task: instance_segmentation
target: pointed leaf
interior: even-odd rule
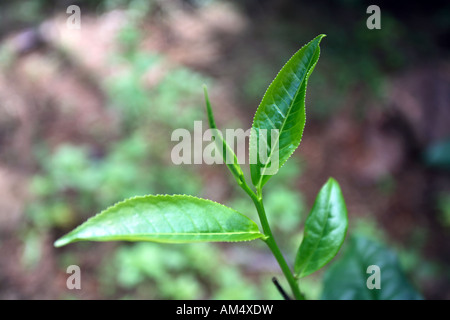
[[[301,140],[305,123],[305,98],[307,82],[319,58],[320,50],[319,45],[324,35],[319,35],[293,55],[281,70],[268,88],[258,108],[253,121],[250,143],[250,163],[252,182],[259,190],[270,178],[287,160],[298,147]]]
[[[222,134],[218,130],[215,121],[210,101],[208,95],[207,88],[204,84],[204,88],[205,104],[206,104],[208,120],[210,128],[215,131],[216,134],[214,139],[217,145],[218,150],[222,156],[225,163],[239,184],[240,183],[246,180],[242,170],[240,166],[236,155],[231,147],[227,143],[223,138]]]
[[[245,216],[227,207],[212,201],[184,195],[148,195],[150,196],[136,197],[123,201],[105,210],[99,214],[91,218],[74,230],[55,242],[55,246],[59,247],[69,243],[83,240],[100,241],[114,241],[118,240],[131,241],[148,241],[168,243],[179,243],[217,241],[246,241],[263,237],[255,223]]]
[[[304,237],[297,254],[295,264],[295,272],[298,277],[304,277],[318,270],[328,263],[338,252],[345,238],[348,225],[347,211],[343,196],[339,185],[334,179],[330,178],[320,191],[316,199],[312,209],[305,223]]]
[[[378,243],[361,236],[351,238],[350,245],[341,258],[332,264],[325,274],[322,299],[329,300],[414,300],[423,299],[420,295],[409,282],[401,268],[395,253]],[[375,275],[375,271],[368,270],[369,266],[379,266],[379,289],[375,288],[369,289],[366,282],[373,284],[376,281],[368,278]]]

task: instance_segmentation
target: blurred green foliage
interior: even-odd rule
[[[450,140],[448,137],[447,139],[443,139],[432,144],[426,148],[423,154],[423,160],[426,165],[431,168],[435,170],[440,170],[444,172],[450,171]],[[438,215],[437,219],[442,226],[446,228],[450,227],[450,192],[442,192],[436,196],[436,207]]]
[[[439,195],[437,201],[437,205],[439,214],[438,218],[443,227],[450,228],[450,193],[446,194],[443,194]]]
[[[434,168],[446,170],[450,171],[450,139],[448,138],[436,142],[430,145],[425,151],[423,155],[424,162],[429,166]]]
[[[426,251],[423,250],[428,236],[428,230],[424,227],[418,226],[413,234],[405,241],[401,244],[393,241],[379,223],[377,223],[373,215],[361,216],[353,220],[350,237],[357,239],[363,239],[362,241],[372,242],[383,247],[395,254],[398,260],[398,267],[408,280],[420,294],[423,287],[428,283],[435,281],[441,281],[445,278],[447,282],[450,276],[442,264],[426,256]],[[344,252],[350,245],[347,240],[343,247]]]
[[[34,230],[69,229],[80,221],[89,217],[99,210],[125,198],[137,195],[164,193],[197,194],[201,192],[201,180],[193,167],[175,166],[170,162],[170,152],[172,145],[168,140],[172,131],[177,128],[192,129],[194,120],[201,120],[204,116],[203,98],[201,94],[201,84],[210,81],[190,70],[181,67],[166,69],[164,59],[160,56],[143,52],[139,47],[141,37],[138,19],[124,26],[117,35],[122,51],[110,55],[111,66],[119,68],[121,72],[105,80],[103,86],[110,108],[119,114],[121,119],[119,138],[99,147],[98,144],[61,144],[51,151],[40,143],[36,152],[40,167],[39,171],[32,180],[30,188],[34,199],[27,209],[31,225],[25,236],[26,244],[22,259],[25,265],[36,264],[36,245],[40,242]],[[118,244],[115,253],[97,270],[102,292],[108,297],[136,298],[199,299],[205,298],[228,299],[281,298],[271,282],[269,274],[258,272],[255,281],[249,281],[247,275],[233,264],[227,262],[227,251],[221,252],[216,244],[202,244],[173,246],[140,243],[136,244]],[[267,208],[274,213],[274,225],[277,230],[284,233],[293,250],[295,241],[287,234],[298,234],[294,228],[300,222],[303,200],[300,193],[288,187],[281,177],[279,185],[268,193]],[[291,184],[300,174],[293,164],[282,169]],[[83,261],[74,255],[61,255],[61,265]],[[157,80],[149,86],[143,81],[146,75],[156,74]],[[244,195],[236,195],[233,201],[244,203]],[[250,201],[245,198],[247,208],[253,208]]]
[[[418,300],[423,298],[410,283],[402,270],[395,253],[387,248],[376,242],[365,237],[359,236],[353,236],[347,243],[346,250],[341,256],[327,271],[324,278],[324,285],[322,299],[328,300]],[[379,280],[376,281],[380,287],[368,288],[369,278],[373,271],[368,271],[368,267],[374,265],[378,268],[378,274]]]
[[[226,262],[226,257],[221,250],[217,250],[217,245],[211,244],[195,244],[179,246],[144,243],[139,243],[129,246],[122,246],[117,250],[111,263],[105,265],[106,270],[101,275],[101,281],[106,287],[111,283],[117,283],[121,289],[126,289],[129,295],[139,299],[157,298],[170,299],[263,299],[268,297],[279,299],[278,293],[274,287],[266,287],[255,282],[248,280],[245,274],[234,265]],[[114,293],[113,289],[110,293]]]
[[[23,259],[25,265],[31,264],[35,259],[33,252],[40,252],[30,244],[37,243],[34,230],[67,229],[101,209],[129,197],[153,193],[174,193],[195,194],[201,191],[201,182],[192,169],[173,165],[170,160],[170,134],[175,128],[184,127],[189,129],[195,120],[201,119],[203,109],[200,87],[207,79],[187,69],[177,68],[165,70],[161,77],[151,88],[146,88],[142,78],[154,68],[159,69],[163,63],[162,57],[142,52],[137,45],[140,40],[139,21],[135,19],[132,24],[126,25],[117,36],[124,50],[110,57],[113,66],[120,66],[123,73],[105,80],[104,87],[110,105],[121,117],[119,138],[99,147],[95,144],[74,145],[69,143],[62,144],[52,151],[41,144],[37,147],[37,158],[41,168],[32,180],[30,188],[34,199],[27,209],[31,224],[30,229],[26,232]],[[155,279],[156,283],[155,297],[178,298],[203,297],[201,287],[194,274],[182,273],[172,281],[163,280],[173,271],[178,271],[189,263],[188,257],[181,252],[193,249],[181,246],[172,251],[156,246],[135,246],[120,245],[113,261],[98,272],[108,278],[103,283],[117,283],[123,288],[128,289],[147,279]],[[108,268],[118,269],[117,277],[109,278]],[[199,256],[206,249],[197,249]],[[134,14],[134,9],[129,9],[128,14]],[[163,281],[172,286],[162,286]],[[114,287],[112,295],[117,293]]]

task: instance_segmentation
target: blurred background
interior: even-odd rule
[[[234,207],[253,218],[257,216],[249,199],[234,184],[225,166],[177,165],[171,163],[171,132],[177,128],[193,129],[194,120],[205,120],[202,84],[207,83],[219,128],[248,128],[263,94],[280,68],[297,49],[320,33],[328,34],[321,44],[321,57],[309,83],[307,94],[307,121],[301,147],[266,187],[265,195],[268,217],[281,248],[291,265],[301,237],[302,225],[322,184],[332,175],[340,182],[349,210],[349,234],[361,234],[386,245],[395,253],[408,280],[426,299],[450,299],[450,5],[448,1],[407,2],[342,0],[321,2],[258,0],[234,1],[204,0],[121,0],[63,1],[25,0],[0,2],[0,299],[281,299],[270,278],[275,275],[286,286],[277,264],[263,243],[165,245],[149,243],[79,243],[56,249],[53,241],[102,209],[131,195],[184,193],[208,198]],[[325,269],[302,280],[302,289],[311,300],[321,298]],[[73,263],[81,267],[82,290],[66,289],[67,267]],[[366,8],[373,3],[381,8],[381,30],[368,30]],[[68,5],[78,5],[81,10],[81,30],[67,28]]]

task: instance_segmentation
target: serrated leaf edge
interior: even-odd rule
[[[275,80],[279,75],[286,65],[293,59],[296,54],[304,48],[309,45],[318,38],[320,38],[319,45],[321,41],[326,35],[324,34],[320,34],[310,41],[304,45],[292,55],[289,59],[278,72],[267,88],[255,113],[252,122],[252,128],[254,127],[254,123],[260,106],[267,94],[269,89]],[[317,48],[319,52],[317,61],[310,67],[307,73],[305,78],[306,82],[305,87],[305,96],[303,100],[304,105],[306,101],[306,97],[307,83],[311,74],[313,71],[320,57],[320,47],[318,46]],[[281,169],[298,148],[302,140],[304,131],[304,126],[299,140],[299,142],[293,151],[289,155],[279,168]],[[258,182],[257,187],[261,184],[263,179],[263,175],[262,174]],[[306,124],[306,105],[304,110],[305,120]],[[252,144],[249,141],[249,149]]]
[[[342,241],[336,251],[336,254],[326,261],[323,266],[327,265],[332,259],[334,259],[337,254],[340,250],[347,236],[348,226],[348,222],[347,224],[344,233],[344,237]],[[295,277],[299,279],[307,276],[315,272],[315,271],[305,274],[302,273],[305,268],[302,268],[302,270],[295,270]],[[327,182],[326,185],[329,183],[336,184],[341,192],[342,195],[342,192],[338,182],[334,178],[330,177]],[[347,218],[347,222],[348,220],[348,212],[345,204],[345,215]],[[314,253],[314,250],[310,255],[309,259],[307,260],[309,261],[311,257]],[[301,243],[297,254],[298,256],[301,247]],[[306,238],[302,238],[302,244],[305,239]],[[330,192],[331,193],[332,189],[331,191],[332,186],[331,185]],[[316,250],[318,245],[317,243]],[[344,197],[342,197],[343,199],[344,201]],[[323,235],[323,231],[322,229],[322,233]],[[318,270],[322,268],[322,267],[318,269]],[[296,263],[295,266],[296,268]]]
[[[108,207],[100,212],[89,218],[84,222],[74,229],[68,233],[64,235],[54,242],[54,247],[60,247],[75,241],[71,241],[60,244],[61,240],[70,234],[75,232],[81,228],[84,224],[93,219],[105,213],[111,209],[122,205],[130,201],[138,199],[157,198],[155,197],[164,198],[192,198],[196,200],[204,201],[216,204],[234,212],[246,218],[252,222],[257,227],[258,231],[241,232],[219,233],[223,235],[230,234],[228,235],[241,234],[254,234],[259,236],[249,240],[222,240],[219,242],[243,242],[255,240],[259,238],[265,239],[267,237],[259,231],[259,228],[256,223],[245,215],[229,207],[215,201],[208,199],[201,198],[190,195],[184,194],[176,194],[172,195],[164,194],[155,194],[157,195],[152,195],[136,196],[125,199],[118,202]],[[105,237],[103,241],[112,241],[107,239],[109,237]],[[132,236],[135,237],[139,237],[139,233]],[[190,241],[193,242],[208,242],[199,240],[200,241]],[[191,235],[195,235],[195,233],[185,233]],[[173,233],[171,234],[175,235],[178,233]],[[206,233],[198,233],[199,235]],[[111,237],[108,239],[112,239],[115,237]],[[102,241],[101,239],[96,241]],[[163,243],[165,241],[159,241]]]

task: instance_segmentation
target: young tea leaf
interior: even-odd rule
[[[215,140],[218,150],[222,156],[225,163],[239,184],[245,181],[245,178],[242,170],[238,162],[237,156],[231,148],[223,138],[222,134],[219,132],[215,123],[214,117],[206,86],[204,84],[204,88],[205,104],[206,104],[208,120],[210,128],[216,132]]]
[[[357,236],[350,239],[350,245],[341,258],[332,264],[325,274],[322,299],[329,300],[414,300],[423,299],[420,295],[409,282],[401,268],[395,253],[378,243],[361,236]]]
[[[212,201],[184,195],[151,195],[132,198],[121,202],[107,209],[91,218],[74,230],[55,242],[55,246],[60,247],[72,242],[87,240],[96,241],[113,241],[117,240],[132,241],[149,241],[167,243],[178,243],[224,241],[247,241],[263,237],[255,223],[245,216],[232,209]]]
[[[298,147],[301,140],[305,123],[305,98],[307,82],[319,58],[320,50],[319,45],[324,35],[319,35],[293,55],[280,71],[268,88],[256,112],[253,122],[250,140],[250,161],[252,183],[260,190],[270,178],[287,160]]]
[[[297,254],[295,264],[295,272],[298,277],[304,277],[318,270],[328,263],[338,252],[345,238],[348,225],[347,211],[343,196],[339,185],[334,179],[330,178],[320,191],[316,199],[312,209],[305,223],[304,237]]]

